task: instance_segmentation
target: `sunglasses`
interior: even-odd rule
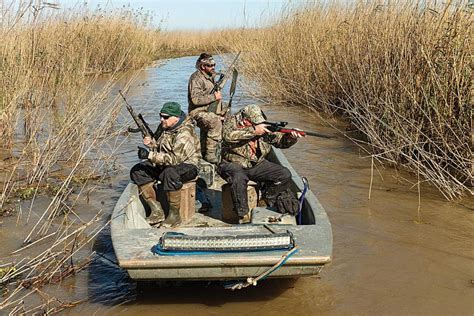
[[[160,118],[166,120],[170,118],[171,116],[164,114],[160,114]]]
[[[215,64],[208,64],[204,66],[211,68],[215,67]]]

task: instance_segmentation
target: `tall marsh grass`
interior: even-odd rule
[[[454,199],[472,191],[472,154],[471,123],[473,76],[473,41],[472,22],[473,7],[465,1],[451,1],[446,4],[422,1],[361,3],[340,5],[333,2],[322,4],[312,2],[300,10],[288,12],[274,26],[255,32],[252,37],[242,37],[231,42],[232,50],[246,52],[241,64],[246,74],[260,83],[262,90],[273,102],[290,105],[300,105],[346,118],[359,136],[353,138],[377,160],[408,168],[420,177],[417,184],[427,181],[436,187],[447,199]]]
[[[22,196],[32,199],[30,209],[25,213],[19,211],[17,215],[28,221],[33,218],[30,232],[25,232],[24,246],[14,252],[20,252],[41,241],[41,247],[32,247],[35,256],[32,260],[25,254],[23,258],[13,257],[0,258],[1,271],[0,286],[5,291],[0,307],[1,311],[10,310],[11,314],[27,314],[42,311],[47,314],[75,305],[51,299],[39,289],[45,284],[57,283],[81,270],[94,258],[88,247],[104,226],[100,214],[85,222],[83,216],[74,212],[75,204],[91,178],[103,177],[108,168],[108,161],[119,143],[120,126],[115,123],[122,108],[119,98],[111,96],[112,89],[125,71],[140,68],[148,64],[156,57],[158,32],[149,28],[149,18],[146,14],[124,10],[111,12],[93,11],[81,7],[71,11],[58,11],[56,5],[41,1],[12,1],[10,6],[2,6],[0,29],[0,130],[0,210],[11,208],[13,196],[21,190]],[[56,185],[46,207],[32,211],[38,192],[52,183]],[[33,307],[24,298],[39,293],[40,305]]]
[[[207,31],[173,31],[161,32],[159,33],[158,48],[157,52],[158,56],[166,58],[194,55],[198,55],[203,52],[218,53],[225,53],[229,51],[236,39],[247,38],[254,37],[257,31],[256,29],[221,29],[223,30]]]
[[[8,9],[2,11],[0,54],[0,145],[4,152],[11,151],[10,160],[3,164],[1,207],[22,178],[27,185],[39,184],[45,180],[59,161],[69,161],[73,165],[84,160],[87,152],[96,151],[105,143],[118,114],[121,105],[107,98],[111,88],[117,80],[120,72],[140,68],[152,61],[156,54],[157,32],[148,27],[149,17],[145,13],[121,10],[106,13],[100,10],[90,11],[86,8],[80,8],[70,11],[58,11],[55,5],[39,1],[31,2],[17,1]],[[97,85],[97,79],[104,73],[109,74],[105,84]]]

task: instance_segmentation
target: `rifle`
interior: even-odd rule
[[[210,94],[213,94],[218,91],[221,91],[224,87],[232,71],[233,77],[233,81],[234,93],[235,91],[235,85],[238,73],[239,72],[235,71],[234,66],[236,63],[241,53],[242,52],[239,52],[234,59],[227,69],[225,73],[221,73],[219,77],[219,78],[214,85],[214,86],[210,92]],[[208,112],[212,112],[217,114],[221,114],[223,112],[222,107],[222,102],[218,101],[215,101],[210,104],[208,108]]]
[[[286,128],[287,122],[282,121],[278,122],[272,122],[266,121],[262,123],[268,125],[266,128],[272,132],[276,132],[287,133],[295,132],[302,136],[307,136],[305,135],[320,137],[329,139],[335,137],[329,135],[323,134],[316,132],[308,131],[304,131],[299,129],[293,128]]]
[[[154,134],[140,113],[137,115],[130,104],[127,101],[121,90],[119,90],[119,93],[123,99],[126,105],[126,107],[136,124],[138,128],[134,129],[135,128],[128,127],[127,130],[132,133],[141,132],[143,137],[148,137],[153,138]]]

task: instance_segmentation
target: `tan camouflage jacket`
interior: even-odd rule
[[[216,100],[215,96],[210,93],[213,88],[215,83],[213,77],[208,76],[200,70],[196,70],[190,77],[188,85],[188,113],[191,113],[193,111],[198,112],[203,111],[207,111],[207,106]]]
[[[244,168],[249,168],[261,161],[269,154],[272,145],[279,148],[288,148],[298,141],[288,134],[276,132],[260,136],[255,135],[255,128],[252,126],[246,127],[242,125],[242,117],[240,112],[227,118],[224,123],[223,128],[222,158],[227,161],[240,164]]]
[[[167,166],[177,165],[183,163],[192,164],[198,167],[198,163],[201,156],[200,151],[200,143],[195,131],[195,127],[191,118],[186,116],[183,111],[180,120],[173,128],[166,130],[162,129],[160,124],[155,133],[155,137],[152,141],[150,148],[156,150],[150,151],[148,158],[150,161],[158,165]]]

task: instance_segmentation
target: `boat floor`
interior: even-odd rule
[[[192,218],[189,219],[181,224],[180,227],[186,228],[193,227],[197,228],[208,227],[228,227],[232,226],[232,224],[226,223],[218,219],[216,219],[210,216],[200,213],[195,213]]]
[[[194,228],[209,227],[229,227],[234,224],[223,221],[222,216],[222,186],[227,182],[220,177],[220,176],[216,174],[213,185],[210,187],[204,190],[204,192],[211,203],[212,207],[203,213],[198,211],[199,206],[196,207],[196,213],[189,219],[183,222],[180,227],[185,228],[196,227]],[[260,207],[256,207],[251,210],[252,224],[283,224],[296,225],[296,220],[294,216],[281,214],[272,209],[267,208],[263,205]]]

